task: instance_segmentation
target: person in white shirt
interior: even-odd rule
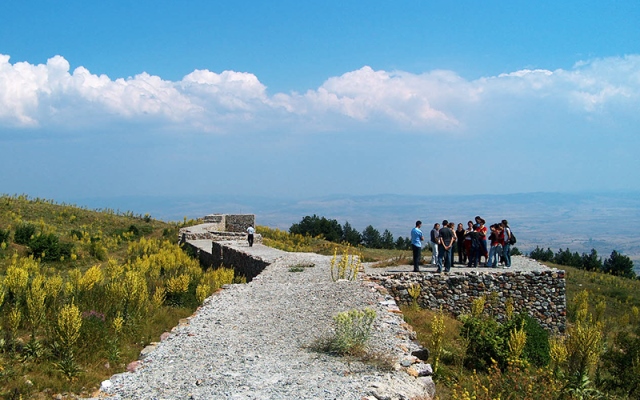
[[[248,242],[250,247],[252,247],[253,246],[255,229],[251,226],[250,225],[247,229],[248,236],[247,237]]]

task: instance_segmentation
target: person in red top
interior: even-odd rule
[[[487,261],[489,256],[487,246],[487,228],[485,225],[485,220],[480,217],[476,215],[475,220],[478,225],[475,232],[478,232],[480,237],[479,237],[481,244],[480,250],[480,254],[485,257],[485,265]]]
[[[498,265],[498,257],[502,252],[502,247],[504,243],[504,233],[502,228],[500,224],[495,224],[490,226],[491,232],[489,237],[491,244],[489,255],[489,259],[486,267],[491,267],[496,268]]]

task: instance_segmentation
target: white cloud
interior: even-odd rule
[[[0,55],[0,126],[26,127],[49,126],[76,127],[112,121],[148,122],[205,131],[234,132],[248,127],[258,129],[287,125],[293,130],[340,130],[346,127],[368,129],[392,127],[395,131],[439,132],[464,130],[476,123],[473,116],[482,113],[496,118],[505,113],[504,106],[523,109],[548,104],[589,118],[604,112],[629,112],[634,119],[640,106],[640,56],[634,55],[579,62],[570,70],[526,69],[470,81],[464,79],[454,72],[438,70],[420,74],[397,71],[374,70],[368,66],[328,79],[319,88],[302,93],[277,93],[270,96],[256,75],[244,72],[196,70],[175,82],[144,73],[125,79],[93,74],[84,67],[78,67],[72,73],[68,62],[61,55],[49,59],[46,64],[34,65],[25,62],[9,63],[9,56]]]

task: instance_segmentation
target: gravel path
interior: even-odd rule
[[[186,324],[176,327],[169,336],[148,353],[134,372],[118,374],[103,383],[100,397],[108,396],[113,399],[356,399],[371,398],[407,399],[425,394],[430,377],[414,378],[396,364],[396,369],[385,370],[357,361],[315,352],[308,348],[316,339],[330,335],[332,328],[332,317],[338,312],[356,308],[374,307],[377,313],[371,345],[373,351],[391,356],[395,362],[406,364],[411,351],[420,349],[411,339],[414,334],[406,329],[392,299],[383,297],[368,281],[346,281],[332,282],[330,278],[330,257],[306,253],[286,253],[260,245],[250,248],[239,243],[230,245],[273,263],[249,284],[232,285],[218,294],[211,296]],[[299,272],[289,272],[290,266],[311,262],[316,265]]]

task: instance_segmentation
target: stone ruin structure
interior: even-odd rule
[[[211,214],[203,217],[204,223],[197,225],[181,228],[179,232],[179,242],[183,243],[187,241],[200,240],[222,241],[229,240],[242,240],[246,239],[246,229],[250,226],[255,227],[255,214]],[[260,243],[262,239],[259,234],[254,234],[254,242]]]
[[[467,272],[450,274],[380,273],[373,273],[367,279],[374,281],[386,289],[398,303],[411,304],[413,300],[408,291],[409,287],[417,284],[420,288],[420,295],[416,300],[422,308],[436,310],[441,308],[454,315],[469,313],[474,299],[480,296],[487,297],[488,302],[486,306],[501,321],[506,314],[506,303],[509,298],[512,302],[515,312],[525,312],[538,320],[543,327],[551,332],[564,332],[566,328],[566,284],[564,271],[546,268],[540,271],[492,271],[488,273]],[[212,267],[229,266],[249,281],[256,277],[269,264],[260,258],[224,244],[229,241],[246,241],[246,227],[255,225],[255,214],[234,215],[224,214],[213,214],[205,216],[203,224],[182,228],[180,232],[180,241],[193,250],[203,267]],[[257,244],[262,242],[262,236],[255,234],[254,240]]]

